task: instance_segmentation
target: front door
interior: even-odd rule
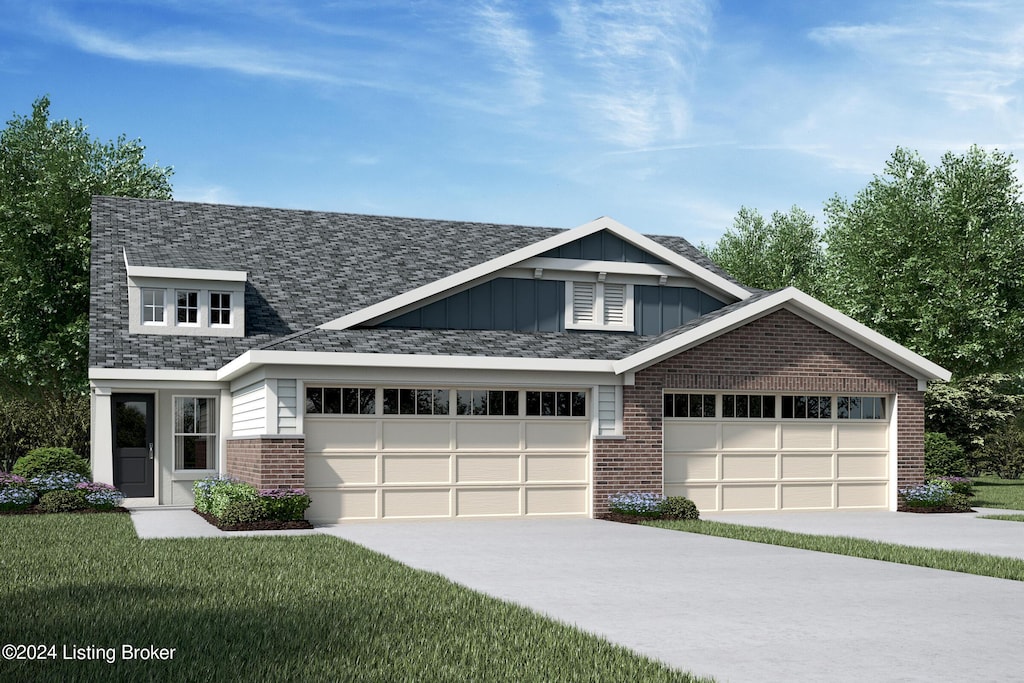
[[[141,394],[114,394],[113,399],[112,424],[113,443],[114,485],[128,498],[149,498],[154,496],[155,465],[154,460],[154,396]]]

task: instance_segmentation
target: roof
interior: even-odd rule
[[[364,349],[368,352],[386,347],[397,353],[422,353],[423,349],[440,348],[472,355],[493,344],[482,337],[496,334],[512,353],[552,358],[621,358],[650,342],[653,338],[613,333],[527,333],[440,331],[385,331],[373,329],[305,331],[567,232],[563,229],[141,199],[94,197],[92,205],[93,240],[90,312],[90,368],[216,370],[248,350],[260,348]],[[134,267],[204,269],[249,272],[245,287],[246,337],[224,337],[160,335],[129,335],[124,313],[126,302],[126,261]],[[739,284],[682,237],[649,236],[652,241],[741,288]]]

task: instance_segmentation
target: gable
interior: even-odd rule
[[[615,262],[642,263],[665,265],[664,261],[644,250],[626,241],[607,230],[601,230],[538,255],[542,258],[556,258],[580,260]]]

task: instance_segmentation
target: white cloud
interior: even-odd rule
[[[239,197],[233,190],[221,185],[187,185],[176,187],[174,193],[175,200],[204,203],[223,204],[238,204],[242,203]]]
[[[515,15],[500,3],[492,3],[478,7],[475,13],[479,23],[472,37],[484,50],[493,54],[496,59],[496,69],[509,77],[512,89],[516,95],[514,103],[521,106],[535,106],[543,100],[543,74],[535,62],[534,44],[529,32],[526,28],[519,24]]]

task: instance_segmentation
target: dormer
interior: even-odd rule
[[[241,337],[245,335],[245,314],[244,295],[248,272],[210,269],[143,266],[130,264],[125,251],[125,262],[128,286],[128,312],[129,334],[145,334],[201,336]]]

